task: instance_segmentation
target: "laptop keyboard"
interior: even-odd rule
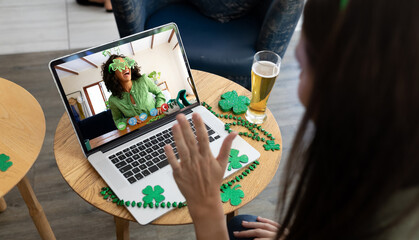
[[[172,147],[177,159],[179,158],[176,146],[173,137],[171,129],[167,129],[138,143],[124,149],[108,157],[111,161],[119,170],[128,181],[128,182],[132,184],[169,164],[163,147],[169,143]],[[206,125],[210,143],[221,137],[215,133],[216,132]],[[191,118],[189,122],[196,137],[195,128]]]

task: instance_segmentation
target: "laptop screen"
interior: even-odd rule
[[[80,141],[86,153],[102,145],[110,142],[126,134],[154,124],[169,116],[198,102],[195,88],[181,40],[175,24],[169,24],[137,34],[94,48],[86,50],[55,60],[50,63],[50,68],[58,87]]]

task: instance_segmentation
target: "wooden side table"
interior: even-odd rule
[[[64,178],[75,192],[90,204],[114,216],[116,227],[117,239],[129,239],[129,221],[136,221],[124,207],[120,207],[103,200],[103,196],[99,194],[101,188],[107,185],[97,172],[93,168],[83,154],[67,115],[64,113],[57,127],[54,142],[54,150],[57,163],[59,169]],[[252,200],[265,189],[274,176],[278,168],[282,151],[265,151],[262,142],[257,142],[248,138],[244,138],[261,153],[260,164],[255,171],[239,182],[245,195],[240,206],[233,206],[228,203],[223,204],[224,213],[234,215],[238,209]],[[218,107],[218,102],[222,93],[229,91],[236,90],[239,95],[245,95],[250,98],[251,94],[248,90],[229,80],[219,76],[205,72],[193,70],[192,72],[196,83],[200,100],[204,101],[212,106],[214,111],[221,113]],[[176,209],[164,215],[152,222],[152,224],[167,225],[190,224],[192,220],[186,207],[180,209]],[[280,144],[282,149],[282,139],[280,131],[275,119],[269,109],[267,111],[267,121],[261,126],[276,137],[275,142]],[[223,182],[232,180],[237,175],[232,175]],[[243,130],[236,126],[231,129]]]
[[[4,154],[8,156],[13,164],[4,172],[0,171],[0,212],[5,211],[7,206],[3,196],[7,194],[16,184],[29,210],[30,215],[42,239],[55,239],[55,237],[41,205],[38,201],[28,180],[25,176],[34,163],[41,149],[44,139],[46,127],[45,122],[45,118],[41,107],[35,98],[28,92],[17,84],[0,77],[0,154]]]

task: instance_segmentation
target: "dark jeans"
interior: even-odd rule
[[[255,238],[238,238],[234,237],[233,232],[236,231],[242,231],[247,230],[249,229],[242,226],[242,221],[253,222],[257,222],[257,216],[251,215],[240,215],[236,216],[228,222],[227,226],[230,240],[251,240]]]

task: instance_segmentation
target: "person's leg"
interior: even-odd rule
[[[257,216],[251,215],[238,215],[231,219],[227,224],[230,240],[239,240],[239,239],[234,237],[233,232],[238,231],[248,230],[249,229],[242,226],[242,221],[253,222],[257,222]],[[240,238],[240,240],[251,240],[254,238]]]

